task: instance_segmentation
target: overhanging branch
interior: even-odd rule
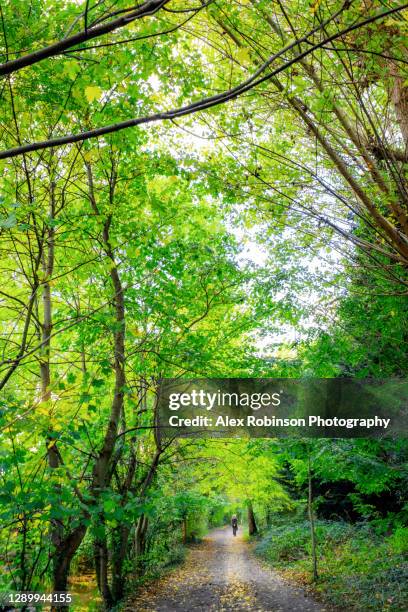
[[[219,94],[208,97],[182,107],[142,117],[134,118],[113,124],[96,128],[79,133],[36,142],[16,147],[0,152],[0,159],[12,158],[25,153],[51,148],[95,138],[136,126],[162,121],[169,120],[188,115],[220,105],[232,100],[261,84],[268,81],[317,50],[351,32],[390,15],[402,11],[408,7],[408,2],[401,6],[381,12],[331,35],[312,45],[309,40],[312,35],[324,27],[334,19],[349,5],[348,0],[340,10],[300,39],[295,40],[273,55],[256,70],[247,80],[232,88]],[[299,45],[299,43],[308,43],[310,47],[266,74],[263,73],[278,59],[288,51]],[[163,5],[163,2],[146,3],[148,4]]]
[[[91,27],[87,27],[82,31],[31,53],[6,62],[0,65],[0,76],[4,76],[9,75],[23,68],[39,62],[44,59],[58,55],[75,46],[114,31],[142,18],[153,15],[166,5],[171,0],[149,0],[138,7],[114,20]]]

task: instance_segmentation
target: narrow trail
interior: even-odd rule
[[[248,543],[244,542],[241,534],[234,538],[229,528],[215,529],[205,538],[202,544],[192,547],[184,564],[178,569],[156,582],[152,583],[141,590],[135,599],[131,600],[125,608],[126,612],[181,612],[195,610],[222,612],[232,610],[246,610],[262,612],[284,612],[288,611],[323,612],[327,609],[317,602],[306,596],[302,590],[285,582],[276,572],[263,566],[252,554]]]

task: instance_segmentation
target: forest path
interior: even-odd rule
[[[328,609],[305,595],[304,591],[287,583],[274,571],[263,566],[252,554],[250,545],[244,541],[241,534],[234,538],[229,527],[211,531],[200,545],[191,547],[185,563],[179,568],[156,582],[150,584],[139,591],[136,598],[130,601],[125,608],[125,612],[181,612],[193,610],[212,611],[246,610],[264,612],[284,612],[288,611],[321,612]]]

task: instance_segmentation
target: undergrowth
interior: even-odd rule
[[[349,610],[404,611],[408,609],[408,527],[398,527],[390,534],[386,535],[368,523],[352,524],[344,522],[316,520],[316,533],[318,548],[318,564],[319,580],[311,587],[311,561],[310,528],[307,520],[294,520],[288,525],[286,516],[285,524],[278,521],[260,540],[256,548],[257,553],[288,577],[310,587],[327,602],[343,610]]]

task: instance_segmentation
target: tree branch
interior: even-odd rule
[[[90,28],[86,25],[85,30],[31,53],[4,63],[0,65],[0,75],[5,76],[13,73],[25,67],[30,66],[43,60],[44,59],[58,55],[78,44],[80,44],[116,30],[130,24],[134,21],[154,14],[166,5],[170,0],[149,0],[125,15],[114,20]]]
[[[408,4],[379,13],[344,29],[322,40],[265,75],[261,76],[270,65],[291,49],[303,42],[310,44],[308,39],[338,15],[339,11],[303,37],[291,43],[272,56],[265,62],[246,80],[240,84],[228,90],[179,108],[132,119],[78,133],[23,145],[0,152],[0,159],[12,158],[25,153],[82,141],[120,131],[127,128],[160,121],[168,120],[192,114],[227,102],[236,98],[257,86],[272,79],[277,75],[328,43],[380,19],[408,8]],[[340,12],[349,5],[347,0]]]

